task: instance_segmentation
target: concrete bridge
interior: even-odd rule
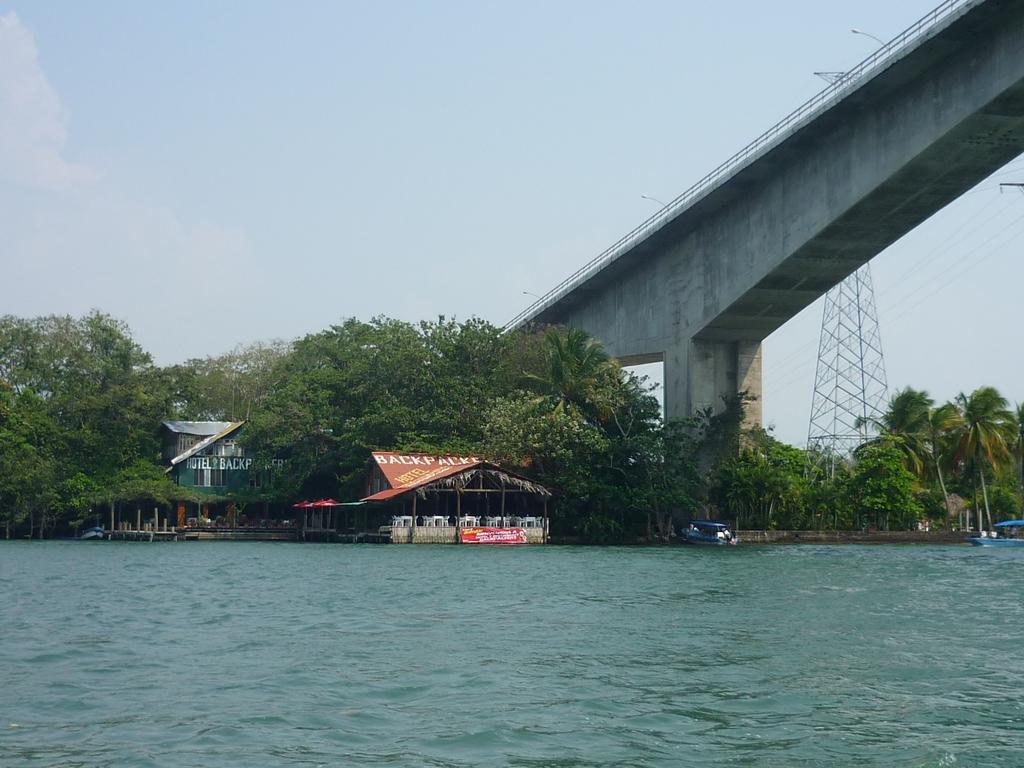
[[[625,364],[664,361],[666,415],[680,418],[706,406],[720,407],[722,396],[746,389],[757,398],[747,418],[761,422],[761,343],[769,334],[908,231],[1024,151],[1024,0],[948,0],[789,116],[509,322],[508,327],[559,323],[583,329],[602,340],[609,352]]]

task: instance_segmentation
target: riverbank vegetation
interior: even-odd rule
[[[684,421],[662,423],[657,402],[646,383],[623,371],[593,339],[576,330],[548,329],[533,334],[507,333],[481,320],[408,323],[382,317],[364,323],[353,319],[290,343],[254,344],[218,356],[161,367],[132,338],[127,326],[96,311],[86,317],[0,318],[0,523],[5,535],[42,537],[93,522],[107,504],[167,505],[196,497],[168,480],[159,461],[158,428],[163,419],[246,421],[242,442],[259,464],[275,466],[272,483],[236,500],[288,502],[311,497],[359,498],[368,453],[375,449],[480,455],[501,462],[557,490],[551,509],[553,533],[585,541],[606,542],[665,539],[674,520],[708,516],[745,528],[804,529],[909,529],[925,517],[937,526],[966,525],[968,508],[985,524],[1019,514],[1024,478],[1024,414],[987,386],[938,406],[923,390],[898,391],[886,412],[865,426],[878,434],[853,456],[836,461],[781,443],[764,430],[744,428],[742,395]]]

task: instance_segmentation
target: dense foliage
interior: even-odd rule
[[[59,521],[82,521],[96,504],[127,498],[164,502],[178,490],[166,479],[155,461],[158,453],[156,425],[173,410],[173,392],[164,374],[131,338],[126,327],[106,315],[95,313],[78,320],[66,317],[49,317],[27,320],[8,317],[0,319],[0,520],[6,532],[27,524],[27,534],[45,535]]]
[[[1021,418],[994,389],[984,387],[937,408],[925,392],[909,389],[896,393],[887,411],[869,425],[879,436],[837,464],[744,427],[742,394],[687,421],[663,423],[649,386],[625,372],[590,338],[577,330],[551,329],[533,334],[507,333],[480,320],[407,323],[380,317],[367,323],[352,319],[289,344],[279,342],[239,347],[226,355],[157,367],[123,324],[96,311],[86,317],[0,318],[0,522],[6,535],[44,536],[96,520],[109,504],[165,505],[195,496],[169,481],[159,460],[158,429],[162,419],[247,420],[242,441],[260,464],[274,467],[272,484],[245,497],[285,503],[308,496],[360,497],[368,452],[373,449],[477,454],[505,464],[554,488],[553,533],[598,542],[665,539],[674,523],[694,516],[720,518],[742,528],[787,529],[853,528],[907,529],[925,515],[940,524],[964,526],[972,509],[979,524],[1018,515],[1024,478],[1024,429]]]

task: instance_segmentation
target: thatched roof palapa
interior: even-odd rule
[[[488,463],[483,463],[473,468],[463,471],[458,474],[445,477],[418,487],[414,490],[423,499],[429,490],[436,488],[466,488],[472,480],[478,477],[485,477],[496,481],[503,487],[510,487],[522,492],[550,498],[552,494],[547,488],[530,480],[508,472]]]

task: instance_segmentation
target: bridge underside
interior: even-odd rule
[[[971,8],[882,71],[867,79],[838,103],[720,185],[594,276],[533,317],[532,322],[564,324],[582,328],[601,339],[624,364],[664,360],[666,412],[669,417],[688,416],[701,407],[720,407],[722,396],[745,389],[759,398],[761,389],[761,340],[901,236],[1024,151],[1024,0],[989,0]],[[748,416],[760,423],[759,399]]]

